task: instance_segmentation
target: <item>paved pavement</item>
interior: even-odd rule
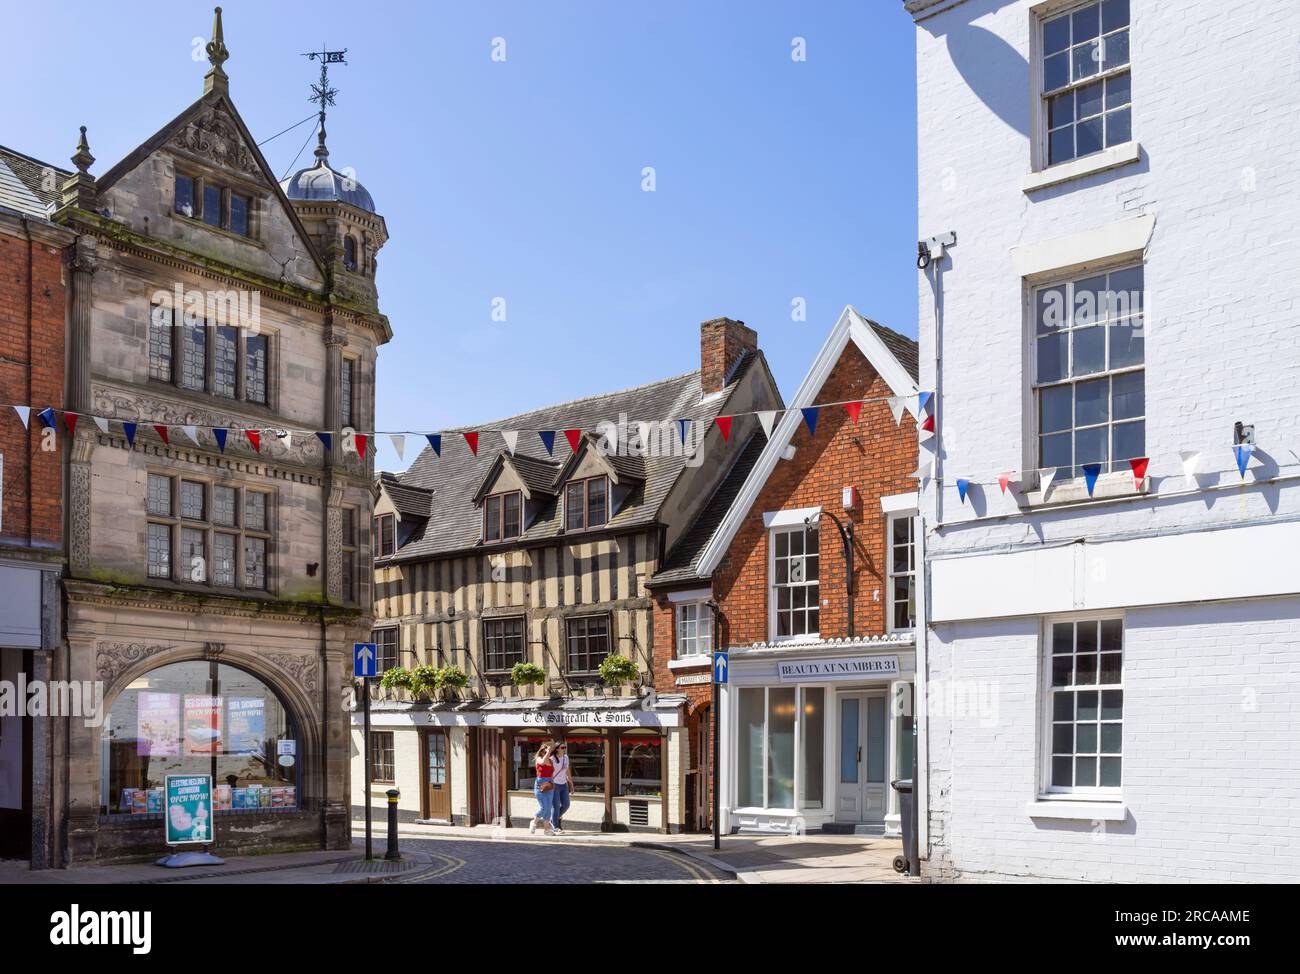
[[[530,835],[526,829],[463,828],[413,825],[400,828],[402,862],[364,861],[362,839],[355,831],[352,851],[317,851],[228,858],[224,866],[168,870],[146,863],[31,872],[23,862],[0,862],[0,884],[300,884],[323,885],[379,883],[491,884],[714,883],[884,883],[917,882],[893,872],[890,861],[899,850],[899,841],[876,836],[724,836],[721,851],[714,852],[710,836],[627,833],[570,833],[563,836]],[[375,853],[382,857],[387,840],[376,833]]]

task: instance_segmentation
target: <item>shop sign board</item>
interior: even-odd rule
[[[165,821],[166,843],[173,846],[197,843],[210,844],[213,840],[213,801],[212,778],[208,775],[166,775],[165,780]]]
[[[779,676],[782,683],[809,683],[856,680],[872,680],[898,677],[900,673],[899,658],[895,655],[875,655],[807,660],[785,660],[778,663]]]

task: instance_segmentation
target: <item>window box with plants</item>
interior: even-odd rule
[[[598,672],[601,679],[609,687],[620,687],[636,681],[639,675],[638,669],[634,661],[624,656],[616,654],[612,654],[605,657],[599,665]]]

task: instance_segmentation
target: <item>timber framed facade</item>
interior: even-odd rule
[[[564,738],[569,747],[575,787],[565,829],[677,831],[684,827],[685,734],[682,724],[684,697],[653,690],[653,601],[646,586],[734,464],[745,437],[722,438],[713,417],[776,407],[780,398],[753,331],[727,318],[701,325],[701,370],[644,386],[538,410],[485,425],[488,430],[523,430],[513,448],[492,449],[497,432],[484,432],[476,455],[454,434],[445,435],[438,454],[428,447],[401,477],[383,473],[376,483],[375,532],[394,538],[392,554],[376,558],[373,588],[374,637],[385,665],[454,667],[468,678],[463,690],[445,699],[413,699],[404,691],[384,692],[372,712],[372,725],[392,751],[393,781],[370,783],[370,801],[378,808],[392,783],[400,788],[403,819],[454,824],[524,826],[534,813],[532,757],[544,739]],[[688,417],[693,431],[676,450],[657,451],[649,428],[673,423]],[[610,655],[630,659],[637,675],[622,685],[606,685],[599,664]],[[365,794],[363,738],[354,716],[353,793]],[[540,668],[540,682],[517,687],[511,673],[518,662]],[[549,452],[537,431],[563,431]]]

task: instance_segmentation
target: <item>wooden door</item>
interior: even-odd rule
[[[424,815],[426,819],[451,822],[451,793],[448,770],[449,766],[448,759],[449,740],[445,731],[437,729],[428,731],[424,734],[425,804]]]

